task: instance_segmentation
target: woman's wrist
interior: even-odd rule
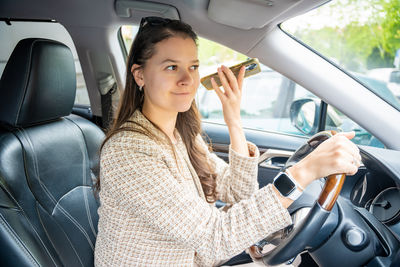
[[[236,120],[234,121],[230,121],[227,123],[226,124],[229,130],[235,130],[233,131],[242,130],[242,125],[241,120]]]
[[[283,207],[287,209],[294,201],[289,198],[282,196],[280,192],[278,190],[273,184],[272,187],[272,188],[277,197],[281,203]]]
[[[312,181],[311,176],[309,173],[309,168],[308,168],[302,164],[300,164],[298,163],[287,169],[288,172],[290,172],[290,174],[297,182],[302,188],[303,189],[305,189]]]
[[[303,167],[295,165],[285,170],[287,171],[285,171],[293,180],[294,178],[301,188],[297,188],[301,191],[302,191],[306,188],[309,183],[306,178],[308,176],[305,172]],[[281,194],[275,186],[274,183],[272,187],[272,188],[284,208],[288,208],[294,201],[294,200],[288,197],[285,197],[281,195]]]
[[[249,150],[247,144],[246,138],[242,128],[240,124],[236,123],[234,124],[227,125],[228,127],[232,149],[236,152],[242,155],[246,156],[250,156]]]

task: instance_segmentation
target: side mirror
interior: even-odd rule
[[[290,107],[290,119],[292,124],[301,132],[306,135],[314,135],[318,130],[318,122],[320,110],[320,103],[310,98],[300,99],[293,102]]]
[[[292,102],[290,109],[290,118],[291,122],[299,131],[308,136],[316,134],[318,131],[318,126],[320,115],[320,102],[314,99],[308,98],[303,99],[299,99]],[[331,130],[342,131],[341,127],[343,123],[338,113],[330,106],[328,106],[326,119],[325,126],[325,130]]]

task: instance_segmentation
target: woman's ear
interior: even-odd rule
[[[133,64],[131,68],[131,72],[135,80],[136,84],[142,87],[144,86],[144,82],[143,69],[141,66],[142,65],[134,64]]]

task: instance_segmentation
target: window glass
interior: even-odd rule
[[[247,128],[264,130],[297,135],[307,135],[305,130],[310,130],[312,127],[317,128],[313,116],[311,125],[306,125],[295,127],[290,118],[290,109],[293,102],[300,100],[309,99],[320,104],[320,100],[311,93],[284,76],[261,64],[261,72],[253,76],[246,78],[243,85],[243,92],[241,108],[241,114],[243,126]],[[218,66],[222,65],[231,66],[246,60],[248,57],[229,48],[201,37],[198,39],[200,68],[199,66],[200,77],[216,72]],[[224,124],[222,106],[218,97],[214,91],[205,89],[201,84],[195,98],[204,121]],[[121,34],[126,51],[129,52],[133,40],[138,30],[138,26],[130,26],[126,25],[121,27]]]
[[[50,22],[25,22],[11,21],[11,25],[7,25],[5,22],[0,23],[0,35],[2,38],[0,42],[1,47],[0,52],[0,75],[1,75],[10,56],[13,50],[19,41],[26,38],[43,38],[55,40],[65,44],[71,49],[75,62],[77,89],[75,101],[75,104],[89,106],[90,104],[89,98],[84,78],[83,78],[81,66],[72,40],[69,34],[61,24]]]
[[[261,72],[255,75],[245,78],[243,85],[243,91],[241,107],[241,115],[243,127],[247,128],[264,130],[297,135],[304,135],[306,134],[294,126],[290,118],[290,107],[294,101],[302,99],[311,99],[320,102],[313,94],[284,76],[276,72],[265,65],[261,64]],[[200,76],[202,77],[215,72],[220,65],[232,66],[247,59],[248,57],[222,45],[199,37],[199,44]],[[201,84],[198,91],[196,100],[204,121],[224,124],[222,106],[218,97],[214,91],[205,89]]]
[[[328,110],[327,115],[326,124],[325,128],[328,130],[332,129],[338,131],[354,131],[356,134],[352,140],[355,144],[362,145],[372,146],[377,147],[384,148],[384,145],[377,138],[372,135],[367,131],[338,110],[332,106],[328,106]]]
[[[261,64],[261,72],[245,79],[243,86],[243,92],[241,108],[242,125],[247,128],[305,136],[310,136],[314,134],[320,129],[343,131],[355,131],[357,136],[351,140],[356,144],[383,147],[382,143],[364,129],[333,107],[328,105],[326,123],[321,128],[318,124],[320,116],[321,100],[309,91],[284,76]],[[221,65],[231,66],[246,60],[248,57],[227,47],[203,38],[199,38],[199,42],[200,78],[216,72],[217,67]],[[201,84],[196,95],[196,101],[202,116],[203,121],[224,124],[222,106],[218,97],[214,91],[205,89]],[[138,26],[122,26],[121,32],[126,50],[128,51],[138,30]],[[364,80],[375,85],[387,88],[387,84],[379,80],[364,78]]]
[[[132,25],[125,25],[121,27],[120,31],[125,48],[128,54],[134,39],[138,31],[139,27],[140,26]]]
[[[400,111],[400,18],[399,14],[400,6],[400,0],[338,0],[330,2],[303,15],[292,19],[282,24],[282,29],[311,47],[342,68],[384,100]]]
[[[400,111],[400,17],[398,12],[400,8],[400,1],[396,0],[336,0],[321,6],[305,14],[284,22],[281,26],[283,30],[287,32],[317,51],[363,84],[374,93]],[[326,128],[334,128],[346,131],[355,130],[356,136],[352,141],[357,144],[368,145],[378,147],[383,147],[382,143],[364,129],[334,108],[330,108],[331,114],[336,113],[340,119],[340,123],[333,126],[329,124],[329,111]]]

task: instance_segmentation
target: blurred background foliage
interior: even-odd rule
[[[201,65],[206,66],[212,66],[224,64],[230,65],[229,63],[245,61],[248,57],[229,48],[214,42],[200,37],[198,41],[199,50],[199,60]]]
[[[303,25],[292,32],[288,29],[283,28],[314,49],[325,55],[329,55],[330,59],[349,70],[362,72],[368,69],[386,67],[392,68],[396,51],[400,48],[400,0],[340,0],[338,1],[333,1],[329,4],[316,10],[316,16],[335,13],[337,20],[333,24],[317,28],[313,25]],[[348,15],[351,10],[351,16]]]

